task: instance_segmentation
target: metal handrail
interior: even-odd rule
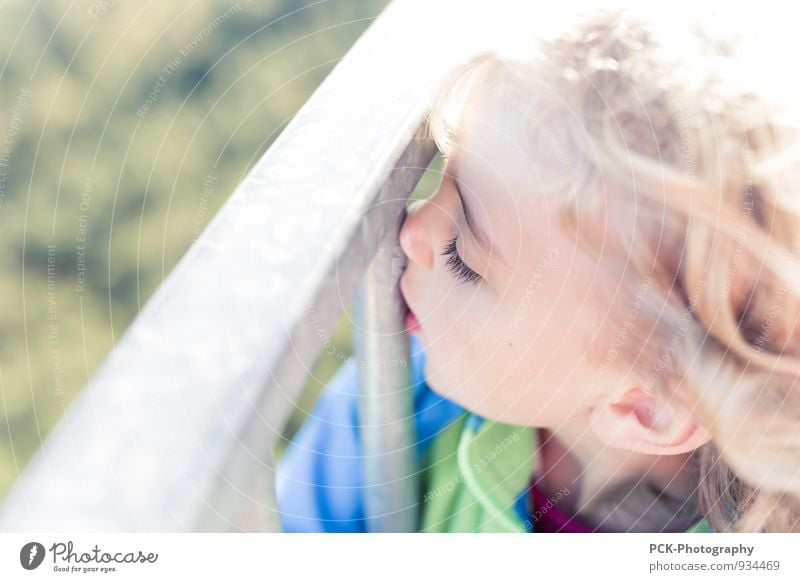
[[[383,242],[358,288],[353,307],[353,326],[354,356],[357,364],[360,391],[359,414],[362,448],[364,459],[364,506],[368,531],[377,532],[417,531],[418,527],[418,470],[415,451],[416,441],[409,347],[407,332],[403,328],[404,305],[398,289],[398,280],[405,261],[397,241],[396,233],[405,215],[405,211],[399,215],[398,226]]]

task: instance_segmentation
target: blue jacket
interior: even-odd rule
[[[356,363],[349,357],[324,389],[304,423],[286,450],[277,467],[276,493],[284,532],[366,532],[362,490],[363,482],[362,449],[357,411],[359,391]],[[425,354],[417,338],[411,334],[410,341],[411,374],[414,390],[414,403],[417,440],[417,456],[420,463],[442,428],[465,412],[462,407],[434,393],[424,381],[423,372]]]

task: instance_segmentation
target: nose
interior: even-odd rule
[[[411,262],[428,269],[433,268],[433,254],[430,242],[431,233],[430,228],[430,221],[427,215],[427,208],[431,203],[427,200],[418,200],[413,202],[408,206],[406,216],[399,234],[400,246]]]

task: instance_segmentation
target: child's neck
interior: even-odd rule
[[[646,455],[608,447],[587,430],[585,421],[565,424],[555,430],[539,429],[539,475],[544,476],[539,484],[544,490],[556,491],[564,486],[570,493],[559,502],[561,509],[576,516],[590,526],[602,531],[678,531],[686,529],[699,518],[695,499],[696,475],[691,469],[691,454],[663,456]]]

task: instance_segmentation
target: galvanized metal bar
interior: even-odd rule
[[[405,215],[404,211],[398,216],[394,227],[385,238],[358,288],[353,304],[353,334],[354,356],[358,367],[360,386],[360,428],[364,454],[365,506],[368,530],[374,532],[409,532],[418,530],[419,500],[418,468],[415,453],[416,440],[409,351],[409,338],[403,324],[404,304],[398,288],[398,281],[407,261],[398,242],[398,232]]]

